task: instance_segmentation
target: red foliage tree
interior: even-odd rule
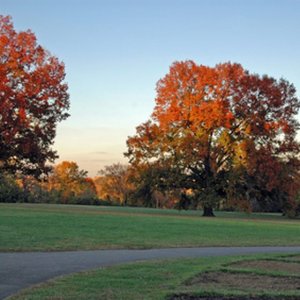
[[[68,86],[64,83],[65,73],[64,64],[39,45],[37,43],[35,35],[30,30],[18,32],[14,30],[10,17],[0,16],[0,162],[1,168],[13,172],[17,171],[38,176],[47,170],[46,160],[53,162],[57,155],[51,148],[55,136],[57,123],[68,117],[67,111],[69,107],[69,96],[67,92]]]
[[[157,83],[157,91],[156,104],[151,119],[137,128],[136,135],[127,139],[128,150],[126,154],[130,159],[131,164],[137,167],[154,161],[169,168],[172,174],[177,174],[172,183],[172,177],[167,179],[173,186],[180,185],[184,188],[192,189],[204,209],[204,215],[213,215],[213,207],[218,205],[221,198],[228,197],[229,181],[233,174],[243,174],[239,180],[240,184],[249,178],[255,178],[257,184],[271,191],[281,185],[278,175],[287,163],[294,166],[293,172],[297,172],[299,145],[294,138],[299,125],[295,117],[299,109],[300,105],[294,86],[285,80],[276,80],[271,77],[251,74],[239,64],[226,63],[210,67],[198,65],[191,61],[176,62],[171,66],[168,74]]]

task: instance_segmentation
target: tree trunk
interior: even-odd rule
[[[213,214],[213,209],[212,207],[204,206],[203,215],[203,216],[208,217],[215,217],[214,212]]]

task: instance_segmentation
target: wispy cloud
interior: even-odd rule
[[[109,152],[103,151],[97,151],[93,152],[90,152],[89,155],[109,155]]]

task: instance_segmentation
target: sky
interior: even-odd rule
[[[221,62],[236,62],[241,64],[252,73],[267,74],[276,78],[284,77],[295,85],[300,96],[300,0],[176,0],[25,0],[0,0],[0,15],[11,15],[15,27],[17,31],[30,29],[35,33],[40,44],[66,64],[66,81],[69,87],[71,105],[69,118],[58,125],[54,146],[60,156],[56,163],[66,160],[76,161],[80,168],[88,171],[90,176],[95,176],[104,166],[119,162],[124,163],[128,162],[123,155],[126,150],[126,138],[135,133],[135,128],[150,117],[155,104],[155,93],[156,82],[166,74],[172,62],[191,59],[200,64],[212,66]]]

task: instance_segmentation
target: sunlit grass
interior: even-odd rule
[[[203,218],[200,211],[185,211],[135,208],[55,205],[19,204],[0,204],[0,251],[7,251],[75,250],[84,249],[137,248],[186,247],[199,246],[245,246],[268,245],[300,245],[300,221],[287,219],[277,214],[254,214],[217,212],[217,218]]]

